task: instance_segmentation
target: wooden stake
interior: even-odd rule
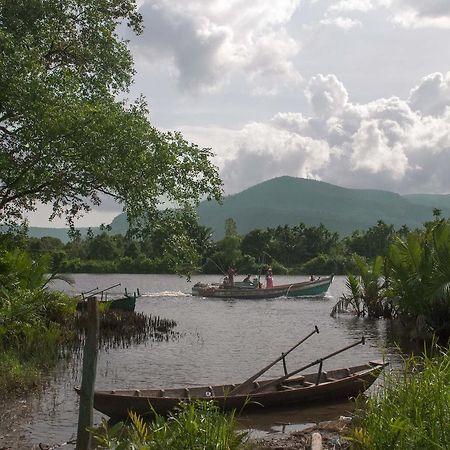
[[[86,337],[83,356],[82,379],[80,394],[80,399],[77,438],[76,450],[91,450],[91,433],[87,429],[93,426],[93,413],[94,393],[96,374],[98,347],[99,319],[97,298],[94,295],[87,299],[88,327],[87,325]]]

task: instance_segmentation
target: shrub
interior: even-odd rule
[[[198,401],[189,403],[181,403],[177,411],[167,419],[155,413],[152,423],[148,424],[141,418],[134,413],[130,413],[130,422],[125,424],[121,422],[109,429],[104,420],[99,430],[94,430],[94,436],[100,449],[117,449],[176,450],[234,450],[246,448],[247,432],[236,432],[236,419],[234,413],[224,415],[213,402],[204,402]]]
[[[422,450],[427,449],[450,449],[450,349],[446,352],[436,358],[422,357],[412,357],[405,361],[405,369],[401,375],[395,374],[385,375],[384,385],[374,397],[369,398],[357,412],[356,417],[356,425],[353,429],[349,438],[353,443],[353,448],[358,449],[376,450],[395,449]]]

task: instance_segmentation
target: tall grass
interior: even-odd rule
[[[384,384],[376,396],[369,398],[362,408],[358,410],[356,417],[356,425],[353,429],[350,436],[354,449],[380,450],[393,449],[424,450],[428,449],[445,450],[450,449],[450,349],[436,357],[431,358],[426,355],[422,357],[412,357],[405,361],[405,370],[401,375],[389,374],[385,376]]]
[[[0,292],[0,395],[4,397],[17,395],[34,388],[39,385],[43,372],[56,363],[61,355],[61,344],[72,338],[73,332],[63,325],[74,313],[75,309],[74,302],[63,294],[40,289],[15,288],[15,287],[3,288]]]
[[[237,431],[235,414],[223,414],[212,401],[208,402],[197,401],[188,403],[181,403],[178,410],[171,416],[167,418],[155,414],[152,423],[147,423],[134,413],[130,413],[130,423],[118,423],[109,429],[105,421],[99,430],[93,431],[99,449],[108,449],[177,450],[228,450],[249,449],[250,445],[247,440],[247,433]]]

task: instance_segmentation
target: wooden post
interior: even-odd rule
[[[91,434],[87,428],[93,426],[93,412],[94,392],[96,373],[98,346],[99,320],[97,298],[92,296],[87,299],[87,305],[88,323],[83,356],[82,379],[80,393],[80,399],[77,438],[76,450],[91,450]]]
[[[322,437],[320,433],[318,432],[313,432],[311,438],[311,442],[310,449],[313,450],[321,450],[323,449],[322,442]]]

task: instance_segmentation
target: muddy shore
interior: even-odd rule
[[[350,444],[345,438],[350,421],[349,417],[342,417],[337,420],[320,422],[310,426],[300,431],[296,431],[288,433],[281,433],[274,435],[268,435],[263,438],[254,440],[260,450],[309,450],[313,448],[316,450],[344,450],[350,448]]]

